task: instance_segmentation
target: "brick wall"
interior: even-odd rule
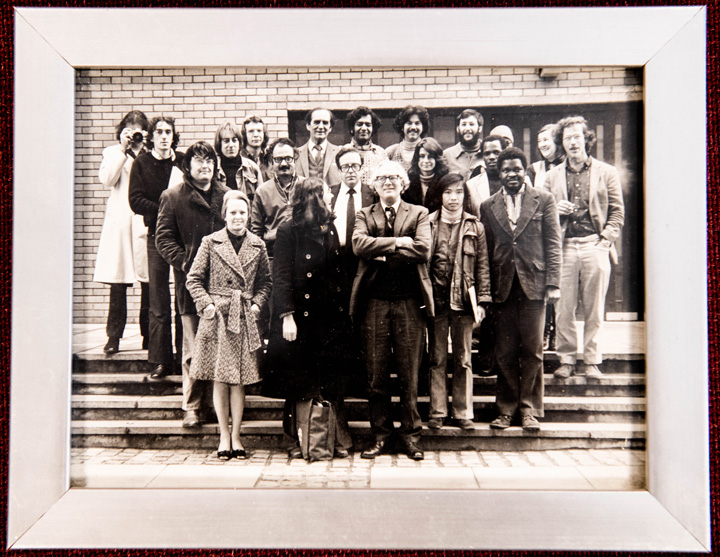
[[[80,70],[77,74],[75,156],[74,294],[73,305],[74,323],[103,323],[106,319],[109,287],[92,281],[95,259],[108,193],[97,177],[103,148],[115,142],[115,127],[124,114],[133,109],[140,109],[150,117],[163,113],[174,116],[181,138],[180,151],[198,140],[212,141],[217,126],[226,119],[240,122],[250,113],[264,119],[272,138],[288,134],[288,110],[304,110],[320,104],[335,109],[351,109],[361,104],[376,108],[400,108],[408,104],[419,104],[429,107],[483,107],[517,105],[551,105],[596,102],[622,102],[642,99],[641,71],[613,67],[565,68],[555,80],[540,80],[537,68],[494,67],[490,68],[405,69],[299,68],[220,68]],[[128,303],[128,322],[136,322],[139,308],[139,287],[133,287]]]

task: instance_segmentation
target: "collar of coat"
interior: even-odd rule
[[[512,230],[507,213],[507,208],[503,196],[502,189],[494,194],[490,199],[491,210],[495,218],[499,223],[504,231],[511,237],[517,237],[522,233],[536,211],[539,204],[539,194],[537,189],[533,187],[526,187],[519,218],[514,231]]]
[[[245,280],[246,274],[243,269],[247,264],[256,258],[264,246],[264,242],[257,236],[248,230],[246,230],[246,235],[242,245],[237,254],[228,235],[226,227],[215,232],[210,235],[211,246],[223,261],[240,276]]]

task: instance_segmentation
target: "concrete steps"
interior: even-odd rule
[[[84,421],[93,420],[105,421],[110,420],[181,420],[183,414],[181,409],[182,395],[146,396],[91,394],[91,395],[72,395],[72,419]],[[617,422],[644,423],[645,401],[644,397],[559,397],[545,396],[545,422],[592,422],[613,423]],[[248,395],[246,399],[244,421],[282,420],[283,401],[278,399],[268,399],[255,395]],[[494,396],[473,396],[473,404],[476,421],[487,423],[495,418]],[[346,402],[348,418],[353,421],[364,421],[368,414],[368,402],[362,399],[348,398]],[[428,419],[429,397],[421,396],[418,400],[419,412],[424,419]],[[397,409],[400,397],[393,397],[393,402]],[[399,414],[393,417],[399,420]]]
[[[519,427],[511,427],[502,431],[490,429],[487,423],[478,423],[473,430],[461,430],[456,427],[445,427],[439,430],[422,429],[422,446],[427,450],[540,450],[622,448],[643,449],[645,437],[645,424],[607,423],[544,423],[539,433],[527,433]],[[217,446],[218,429],[216,424],[206,424],[199,428],[183,429],[180,420],[95,420],[91,421],[73,420],[72,425],[73,447],[99,447],[176,449],[181,448],[212,449]],[[282,426],[279,420],[244,421],[241,431],[244,444],[249,448],[265,448],[280,449],[288,445],[282,434]],[[350,425],[356,444],[360,448],[371,442],[369,422],[350,421]]]

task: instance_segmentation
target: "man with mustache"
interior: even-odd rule
[[[465,180],[469,179],[471,172],[477,167],[483,164],[480,148],[484,120],[480,113],[472,109],[464,109],[457,118],[457,126],[456,130],[460,138],[459,143],[447,149],[443,152],[450,172],[461,174]]]
[[[290,218],[291,214],[289,206],[291,196],[294,186],[306,178],[296,175],[296,163],[298,155],[294,142],[288,138],[277,138],[270,143],[267,150],[268,164],[275,176],[261,185],[257,190],[252,205],[250,223],[250,230],[264,240],[266,244],[268,255],[272,261],[273,250],[277,229],[281,223]]]
[[[320,177],[327,185],[334,185],[342,182],[342,177],[335,163],[335,157],[340,148],[327,140],[335,122],[335,117],[331,111],[323,108],[315,108],[307,113],[305,117],[306,128],[310,133],[310,140],[298,149],[297,171],[301,175],[307,177]]]
[[[481,204],[481,222],[485,228],[491,272],[491,283],[497,331],[497,337],[495,353],[499,369],[497,384],[496,403],[499,415],[489,426],[494,429],[507,429],[518,414],[523,429],[536,432],[540,427],[536,417],[543,417],[543,333],[546,303],[554,303],[560,296],[561,259],[562,255],[558,213],[554,198],[545,190],[528,186],[525,182],[527,161],[523,151],[512,147],[503,151],[498,157],[497,163],[502,189]]]
[[[584,117],[576,116],[559,120],[554,142],[562,145],[567,159],[547,173],[545,186],[554,196],[557,203],[563,235],[563,270],[561,284],[564,295],[557,307],[556,322],[557,329],[556,350],[561,364],[554,376],[563,380],[577,373],[576,366],[578,346],[575,318],[576,307],[581,299],[584,313],[584,335],[583,350],[584,374],[595,381],[603,375],[598,366],[602,361],[602,353],[599,348],[597,338],[604,321],[605,299],[609,283],[611,268],[610,261],[617,262],[617,254],[614,244],[619,237],[624,221],[624,206],[622,188],[616,168],[587,155],[597,139]]]

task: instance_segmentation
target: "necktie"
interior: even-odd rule
[[[355,191],[353,188],[349,188],[348,193],[347,211],[346,224],[346,248],[352,251],[352,237],[355,221],[355,206],[354,197]]]
[[[314,159],[316,163],[320,161],[321,154],[322,152],[322,147],[317,144],[313,146],[314,154]]]
[[[394,225],[396,214],[395,209],[392,207],[385,208],[387,224],[390,231],[394,236]]]

